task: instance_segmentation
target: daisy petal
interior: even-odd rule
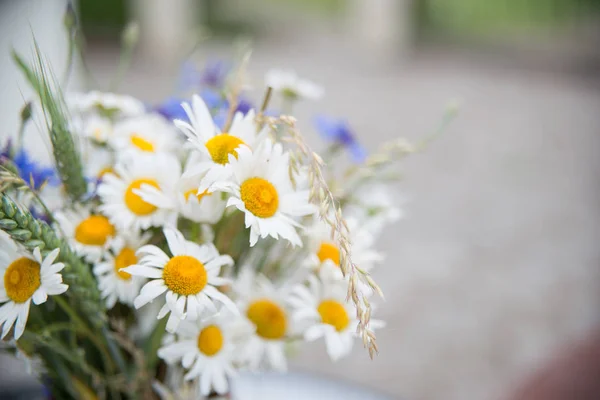
[[[226,295],[219,291],[213,286],[208,285],[203,289],[206,295],[220,302],[231,311],[235,314],[239,314],[238,308],[232,300]]]
[[[156,279],[157,278],[162,278],[163,274],[161,270],[147,266],[141,265],[132,265],[126,268],[122,268],[118,271],[130,273],[132,275]]]
[[[47,297],[48,297],[46,292],[43,288],[39,288],[39,289],[35,291],[32,297],[33,303],[37,305],[44,303],[47,299]]]
[[[15,340],[18,340],[22,335],[24,331],[29,314],[31,298],[26,301],[26,302],[21,305],[21,308],[18,314],[18,317],[16,322],[14,336]]]

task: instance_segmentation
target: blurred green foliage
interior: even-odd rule
[[[600,8],[600,0],[451,0],[421,0],[421,15],[427,27],[436,30],[448,31],[458,34],[495,34],[509,33],[514,30],[520,31],[550,28],[568,25],[588,16],[592,12],[597,12]]]
[[[78,0],[78,11],[85,36],[89,38],[100,37],[115,39],[119,38],[122,30],[128,21],[127,4],[127,0]]]
[[[118,39],[121,32],[128,20],[128,0],[78,0],[78,10],[82,26],[86,37],[97,38]],[[234,20],[223,11],[227,9],[227,0],[195,0],[199,7],[198,21],[210,30],[212,34],[220,36],[235,36],[241,33],[248,33],[256,31],[256,27],[252,25],[252,21]],[[262,0],[255,3],[261,6],[276,5],[289,5],[291,9],[318,14],[332,15],[338,13],[347,4],[349,0]],[[254,0],[245,0],[249,2]]]
[[[296,8],[311,12],[321,13],[326,14],[334,14],[342,10],[344,6],[348,3],[348,0],[269,0],[269,2],[276,4],[290,4]]]

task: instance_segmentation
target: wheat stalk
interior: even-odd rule
[[[58,259],[66,264],[63,275],[64,280],[69,286],[67,293],[77,303],[82,315],[89,319],[92,325],[99,328],[105,325],[106,319],[103,303],[100,298],[100,293],[88,266],[75,255],[65,241],[58,238],[54,231],[46,222],[34,218],[29,211],[18,205],[5,193],[0,193],[1,204],[0,217],[0,229],[6,232],[17,242],[21,244],[30,251],[39,247],[45,257],[53,249],[60,248]]]
[[[358,284],[360,280],[383,298],[383,292],[368,272],[362,269],[352,262],[350,232],[341,210],[323,175],[323,169],[324,163],[321,157],[310,148],[297,128],[295,118],[288,116],[280,116],[279,118],[261,117],[260,124],[267,124],[275,132],[280,125],[287,127],[286,132],[287,136],[282,137],[283,141],[293,144],[296,150],[292,150],[290,156],[289,177],[295,185],[295,176],[299,171],[300,165],[307,165],[310,188],[310,201],[319,206],[319,216],[331,229],[331,238],[337,242],[340,252],[340,267],[342,272],[348,279],[347,301],[351,299],[355,306],[359,322],[357,331],[369,353],[371,359],[378,351],[375,335],[369,325],[371,314],[371,307],[367,295]]]
[[[74,201],[80,200],[87,191],[87,183],[84,177],[80,154],[77,149],[74,138],[69,128],[66,107],[62,94],[49,68],[44,61],[36,42],[35,49],[36,57],[34,66],[30,67],[14,50],[12,54],[14,60],[38,95],[46,120],[46,124],[51,140],[55,162],[60,178],[65,187],[66,191]]]

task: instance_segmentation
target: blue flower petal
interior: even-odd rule
[[[18,169],[19,175],[22,179],[28,183],[33,180],[34,185],[33,189],[39,189],[44,182],[47,182],[49,185],[56,186],[61,183],[54,168],[50,167],[44,167],[38,164],[36,161],[32,160],[25,150],[21,149],[15,156],[12,161]]]
[[[363,163],[367,157],[367,153],[366,149],[356,142],[355,142],[347,148],[349,149],[351,155],[354,162],[359,163]]]
[[[238,100],[238,103],[236,111],[239,112],[243,113],[244,115],[248,113],[250,110],[254,108],[251,102],[248,100],[244,98],[240,97]]]
[[[359,144],[349,126],[345,120],[333,118],[321,115],[315,118],[315,127],[324,139],[330,141],[335,142],[347,148],[355,162],[362,162],[366,157],[366,150]]]
[[[228,108],[221,108],[213,118],[215,125],[221,130],[223,130],[226,122],[227,121],[228,111],[229,113]]]
[[[178,98],[174,97],[170,97],[154,108],[155,111],[163,116],[168,120],[181,119],[179,120],[190,121],[185,111],[181,105],[185,100]]]
[[[222,95],[218,92],[214,90],[206,88],[200,92],[200,96],[204,101],[210,110],[222,107],[226,102]]]
[[[225,84],[225,80],[231,69],[231,64],[222,60],[214,60],[207,63],[205,67],[200,76],[200,82],[205,85],[215,88],[222,88]]]

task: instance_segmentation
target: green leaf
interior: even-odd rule
[[[143,346],[144,354],[146,354],[146,367],[148,371],[154,371],[158,362],[157,351],[161,345],[162,339],[166,331],[166,325],[168,318],[166,317],[158,321],[153,331],[149,337],[148,337]]]

